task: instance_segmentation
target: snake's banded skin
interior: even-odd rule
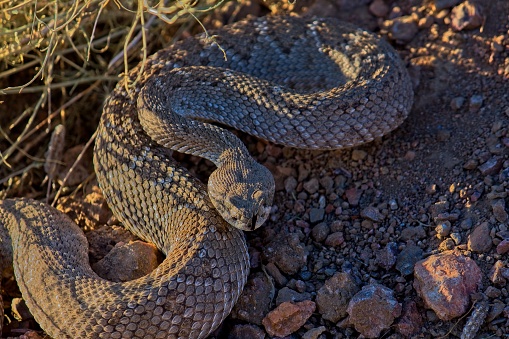
[[[179,42],[153,55],[144,66],[135,68],[128,77],[131,83],[139,74],[140,80],[127,91],[122,80],[106,101],[98,132],[94,157],[98,182],[111,209],[124,226],[139,237],[155,244],[167,257],[150,275],[129,282],[115,283],[102,280],[89,267],[85,236],[67,217],[44,204],[29,200],[5,200],[0,203],[0,258],[4,265],[13,265],[23,297],[38,323],[53,338],[206,338],[229,314],[245,283],[249,269],[247,250],[241,229],[252,229],[262,224],[270,209],[274,187],[271,174],[250,158],[244,145],[229,132],[203,122],[213,120],[278,144],[311,149],[329,149],[355,146],[386,134],[400,124],[409,112],[413,98],[410,80],[398,55],[385,41],[363,30],[332,19],[302,19],[294,17],[267,17],[243,21],[213,32],[222,50],[201,35]],[[172,159],[169,147],[182,152],[208,157],[219,167],[206,187]]]

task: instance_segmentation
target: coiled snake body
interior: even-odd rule
[[[26,302],[36,320],[50,336],[60,338],[204,338],[221,323],[231,310],[245,283],[249,268],[247,250],[241,229],[255,229],[266,220],[272,201],[274,182],[269,172],[250,158],[244,145],[229,132],[204,122],[213,120],[279,144],[314,149],[343,148],[370,141],[391,131],[403,121],[411,107],[413,96],[408,75],[395,51],[384,41],[365,31],[332,19],[302,19],[294,17],[267,17],[240,22],[214,32],[221,49],[201,35],[187,39],[153,55],[143,67],[139,66],[130,73],[129,80],[142,77],[128,92],[121,81],[106,102],[99,128],[94,155],[97,178],[110,207],[125,227],[140,237],[157,245],[166,255],[164,262],[149,275],[129,282],[115,283],[103,280],[92,271],[88,263],[87,244],[83,233],[64,215],[42,203],[23,199],[0,201],[0,258],[5,265],[13,264],[17,281]],[[206,157],[219,167],[209,178],[208,189],[172,160],[170,149]]]

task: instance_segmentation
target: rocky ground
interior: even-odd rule
[[[279,147],[239,133],[256,159],[271,170],[276,180],[276,197],[270,219],[260,230],[247,234],[251,259],[251,274],[242,296],[230,316],[216,332],[213,338],[348,338],[352,337],[387,338],[503,338],[509,336],[509,294],[507,284],[509,277],[509,218],[506,206],[509,189],[509,1],[414,0],[400,1],[299,0],[290,8],[306,15],[335,16],[380,33],[394,45],[407,65],[415,89],[415,102],[409,117],[400,128],[382,139],[354,149],[326,152],[311,152]],[[150,246],[137,242],[129,244],[131,237],[115,224],[94,182],[89,156],[78,167],[75,184],[86,182],[78,190],[81,194],[59,200],[60,208],[67,212],[87,230],[95,270],[113,274],[110,279],[124,279],[120,275],[143,274],[139,272],[112,272],[118,256],[130,267],[152,267],[160,260]],[[18,335],[38,327],[24,310],[12,277],[6,276],[2,285],[7,314],[11,320],[3,335]],[[222,23],[226,18],[265,14],[272,5],[255,1],[235,8],[231,6],[206,21],[210,27]],[[204,181],[212,169],[210,163],[196,158],[179,156]],[[26,196],[40,196],[40,175],[32,174],[25,187]],[[68,147],[66,153],[71,160],[92,134],[81,134],[74,148]],[[134,253],[140,253],[145,261],[140,263]],[[98,117],[99,110],[85,113]],[[11,311],[18,314],[14,321]]]

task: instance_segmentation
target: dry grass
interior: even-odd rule
[[[46,144],[54,127],[61,123],[69,127],[83,121],[83,117],[73,116],[80,110],[70,109],[75,106],[86,106],[94,92],[107,93],[119,79],[118,74],[127,74],[132,61],[143,60],[156,48],[179,37],[193,25],[201,24],[200,18],[223,4],[225,0],[139,1],[101,0],[0,0],[0,196],[21,194],[24,178],[31,177],[33,169],[44,167],[45,157],[41,150],[41,144]]]

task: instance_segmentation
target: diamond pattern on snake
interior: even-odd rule
[[[130,73],[128,81],[132,82],[140,74],[140,80],[127,90],[124,81],[120,81],[105,103],[94,150],[94,163],[98,181],[111,210],[127,229],[144,240],[154,243],[167,257],[151,274],[129,282],[110,282],[97,277],[88,264],[87,242],[81,230],[66,216],[41,202],[24,199],[4,200],[0,202],[0,260],[5,267],[13,265],[17,282],[30,311],[43,329],[53,338],[205,338],[226,318],[241,293],[249,272],[249,258],[242,230],[254,230],[265,222],[270,212],[275,183],[270,172],[251,157],[243,143],[230,132],[211,123],[226,125],[274,143],[292,147],[321,150],[353,147],[389,133],[405,119],[413,102],[412,87],[404,65],[392,47],[381,38],[364,30],[333,19],[286,17],[276,16],[245,20],[212,32],[223,50],[200,35],[181,41],[158,52],[149,58],[143,69],[139,66]],[[171,157],[172,150],[200,156],[211,160],[217,166],[206,187]]]

